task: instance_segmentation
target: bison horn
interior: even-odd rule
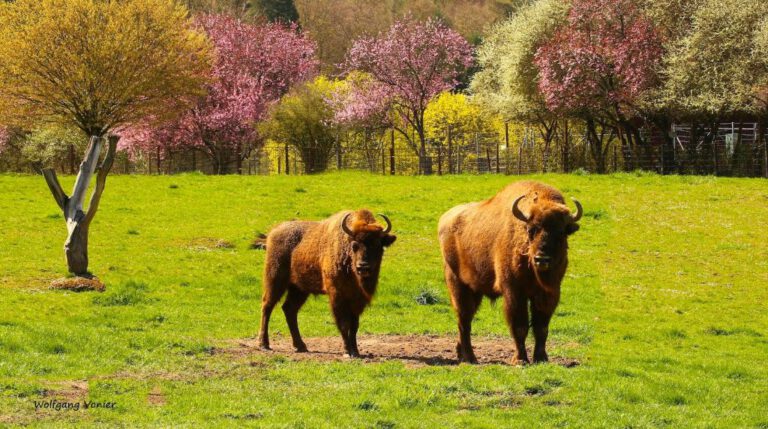
[[[378,215],[384,219],[387,225],[387,226],[383,231],[384,234],[391,232],[392,226],[390,219],[385,215],[380,213]]]
[[[572,217],[574,222],[578,222],[581,218],[583,214],[583,208],[580,202],[574,198],[572,198],[573,201],[576,207],[576,212]]]
[[[354,234],[352,230],[351,231],[347,225],[347,222],[348,218],[353,214],[350,212],[345,215],[342,221],[341,226],[342,230],[347,234],[350,236],[354,237]]]
[[[518,206],[520,201],[524,198],[525,198],[525,195],[523,195],[519,197],[514,201],[512,208],[513,215],[520,220],[524,222],[528,222],[529,220],[527,216],[522,212]]]

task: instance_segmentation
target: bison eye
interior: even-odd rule
[[[528,233],[530,238],[532,238],[539,232],[539,228],[535,226],[529,226],[527,230]]]
[[[361,245],[357,242],[353,241],[351,244],[351,247],[353,252],[357,252],[359,250],[360,246]]]

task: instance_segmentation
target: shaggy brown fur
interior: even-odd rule
[[[397,238],[375,222],[374,214],[367,210],[340,212],[321,222],[293,221],[280,224],[268,234],[266,246],[267,252],[265,266],[261,325],[259,339],[262,348],[269,349],[268,324],[272,310],[287,290],[287,298],[282,306],[296,351],[305,352],[307,348],[300,335],[297,322],[297,313],[310,294],[327,294],[336,323],[343,339],[346,353],[353,357],[359,356],[356,337],[359,324],[359,317],[370,302],[376,290],[384,248],[392,244]],[[351,235],[343,230],[342,222],[349,213],[346,224]]]
[[[549,322],[560,298],[560,285],[567,267],[567,236],[578,230],[578,218],[582,215],[579,203],[575,217],[566,206],[562,194],[554,188],[538,182],[524,181],[511,184],[488,200],[461,205],[451,209],[440,218],[438,229],[446,280],[453,305],[458,317],[459,337],[457,352],[459,360],[472,363],[477,361],[471,345],[471,323],[483,296],[493,299],[502,296],[504,300],[505,316],[516,345],[516,352],[513,358],[514,363],[529,362],[524,343],[529,329],[529,302],[535,339],[534,362],[547,361],[546,342]],[[515,215],[513,207],[517,199],[520,211]]]

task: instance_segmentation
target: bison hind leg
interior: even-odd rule
[[[482,294],[474,291],[467,285],[463,283],[448,265],[445,265],[445,272],[446,281],[451,297],[451,301],[456,312],[458,320],[459,338],[456,349],[458,361],[474,364],[478,362],[474,353],[471,341],[471,327],[472,321],[482,299]]]
[[[259,333],[259,347],[264,350],[271,350],[269,340],[268,327],[271,314],[276,304],[280,301],[286,290],[286,283],[268,275],[265,277],[262,304],[261,323]]]
[[[306,301],[309,295],[310,294],[299,289],[294,285],[288,288],[288,293],[285,301],[282,307],[292,338],[293,345],[296,352],[302,353],[308,351],[307,347],[301,337],[298,325],[297,314]]]

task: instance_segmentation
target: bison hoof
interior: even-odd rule
[[[458,362],[461,363],[477,364],[478,362],[472,350],[468,351],[464,350],[459,346],[457,349]]]
[[[515,356],[510,360],[510,365],[515,366],[522,366],[530,364],[530,362],[527,356],[525,357],[521,357]]]
[[[299,353],[307,353],[308,351],[308,349],[306,345],[305,344],[301,344],[301,345],[294,346],[296,352]]]
[[[344,357],[350,359],[355,359],[360,358],[360,354],[356,352],[353,352],[351,353],[348,352],[344,354]]]
[[[261,344],[260,346],[259,344],[259,349],[265,351],[271,351],[271,349],[269,345],[267,344]]]

